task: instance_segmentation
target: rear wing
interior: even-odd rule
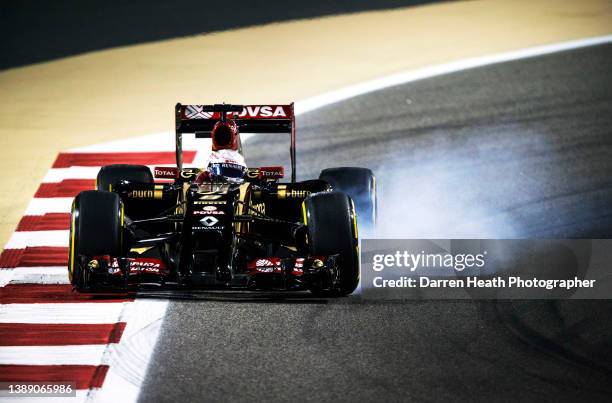
[[[175,109],[176,157],[177,167],[182,170],[182,133],[193,133],[198,138],[210,138],[212,129],[217,122],[231,119],[235,121],[239,128],[240,132],[251,133],[286,133],[291,135],[290,149],[291,167],[291,179],[294,183],[296,179],[296,144],[295,123],[294,104],[282,105],[234,105],[226,104],[204,105],[183,105],[178,103]]]

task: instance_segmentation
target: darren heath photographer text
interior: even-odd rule
[[[442,279],[436,279],[425,276],[416,277],[407,277],[403,276],[397,279],[385,279],[381,276],[375,276],[373,280],[373,286],[377,288],[482,288],[544,288],[550,290],[556,288],[570,289],[575,288],[593,288],[596,280],[583,280],[576,277],[572,279],[539,279],[535,277],[527,279],[516,276],[481,279],[475,276],[469,276],[464,278]],[[393,254],[374,254],[372,262],[372,268],[376,273],[388,268],[400,268],[414,272],[421,268],[447,268],[460,272],[467,268],[482,268],[485,264],[486,251],[480,254],[465,254],[437,253],[433,254],[422,252],[417,254],[397,251]]]

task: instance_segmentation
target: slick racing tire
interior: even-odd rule
[[[123,205],[119,196],[114,193],[103,191],[83,191],[76,196],[72,207],[71,218],[68,271],[70,281],[77,289],[81,290],[91,286],[83,269],[83,263],[95,256],[121,256],[122,252],[123,230]]]
[[[303,201],[303,213],[307,231],[307,243],[309,254],[313,256],[320,256],[339,255],[339,288],[334,294],[341,295],[348,295],[355,290],[359,282],[359,255],[356,218],[353,202],[345,193],[333,191],[313,194]]]
[[[377,212],[376,185],[375,176],[371,170],[366,168],[352,167],[327,168],[321,172],[319,179],[326,181],[332,186],[333,190],[344,192],[354,201],[360,227],[369,230],[373,230],[376,224]]]
[[[154,181],[151,171],[147,166],[141,165],[115,164],[113,165],[108,165],[101,168],[97,176],[96,185],[96,190],[111,191],[113,186],[121,181],[145,183],[153,183]]]

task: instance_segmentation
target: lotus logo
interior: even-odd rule
[[[212,216],[207,216],[200,220],[200,222],[206,226],[214,226],[217,222],[218,224],[218,219]]]

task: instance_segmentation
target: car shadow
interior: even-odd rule
[[[308,292],[284,292],[262,291],[230,290],[148,290],[136,292],[133,296],[138,299],[161,299],[187,301],[216,301],[220,302],[251,303],[272,303],[295,304],[326,304],[336,298],[325,298],[314,295]]]

